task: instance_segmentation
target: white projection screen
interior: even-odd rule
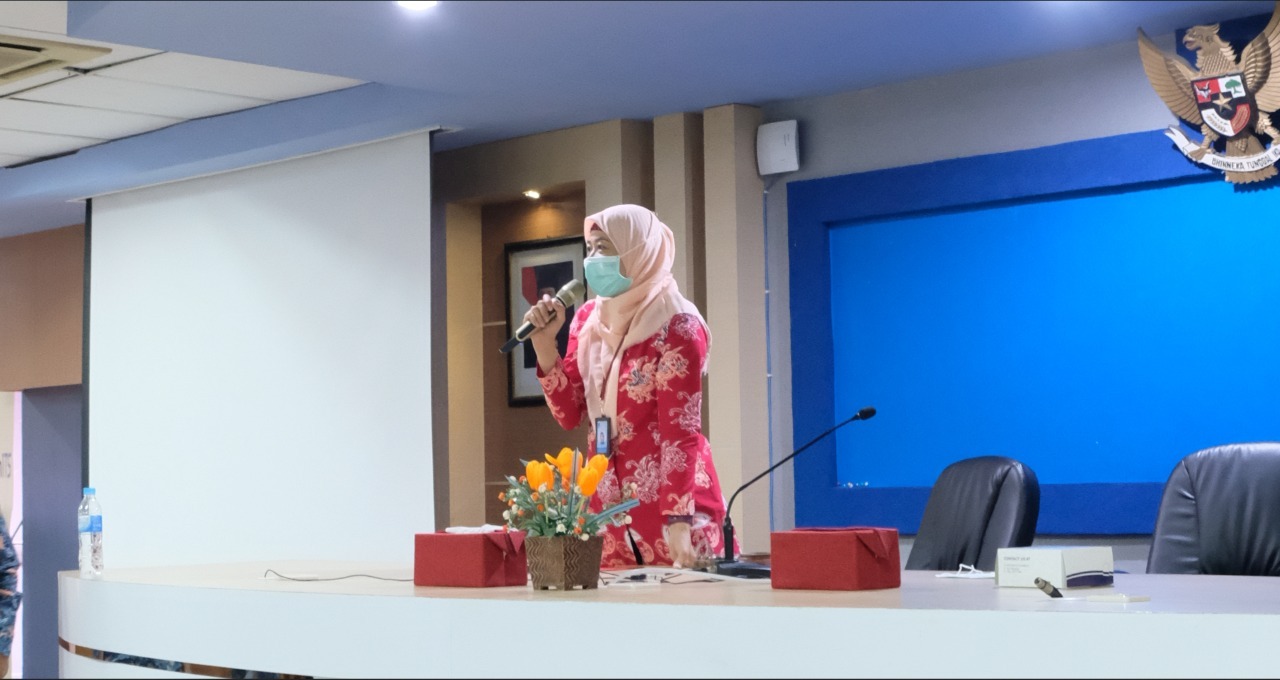
[[[96,197],[91,212],[87,390],[89,478],[103,507],[105,568],[283,560],[361,560],[412,563],[413,533],[434,530],[430,370],[430,137],[427,131],[239,170]]]

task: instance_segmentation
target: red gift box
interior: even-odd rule
[[[527,561],[524,543],[525,532],[494,531],[483,533],[420,533],[415,535],[414,586],[494,587],[527,585]]]
[[[891,528],[861,527],[801,529],[771,533],[771,581],[773,589],[856,590],[896,588],[901,586],[901,568],[899,552],[898,530]]]

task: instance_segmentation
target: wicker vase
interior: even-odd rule
[[[599,582],[603,538],[597,535],[584,540],[575,536],[554,536],[549,537],[528,537],[525,542],[529,572],[532,588],[539,590],[551,589],[570,590],[575,588],[596,589]]]

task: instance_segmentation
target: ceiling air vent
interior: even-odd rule
[[[110,53],[110,48],[82,45],[0,35],[0,85],[9,84],[45,71],[61,68],[86,61]]]

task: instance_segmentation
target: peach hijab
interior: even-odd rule
[[[654,334],[676,314],[685,313],[692,315],[702,324],[710,346],[710,330],[696,306],[681,294],[671,272],[675,254],[673,233],[653,212],[641,206],[624,204],[611,207],[587,217],[584,222],[584,239],[597,226],[612,241],[620,258],[622,272],[632,279],[632,285],[625,292],[613,297],[597,296],[595,306],[578,331],[577,361],[584,383],[588,412],[592,420],[602,415],[608,416],[615,434],[619,372],[622,354],[629,347],[644,341]]]

